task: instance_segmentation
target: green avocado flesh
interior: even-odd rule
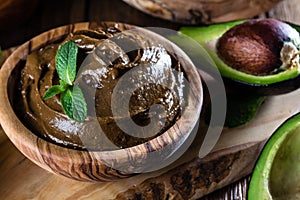
[[[254,169],[248,191],[248,200],[256,200],[258,199],[263,200],[276,199],[280,200],[291,199],[300,199],[300,114],[297,114],[286,121],[278,128],[270,138],[263,149]]]
[[[241,20],[236,21],[218,24],[202,27],[183,27],[178,31],[185,35],[190,37],[202,45],[211,57],[217,66],[222,76],[242,82],[253,85],[268,85],[279,82],[294,78],[299,75],[298,67],[291,68],[276,74],[267,75],[261,76],[257,76],[245,73],[234,69],[225,64],[218,56],[215,49],[215,45],[218,39],[228,30],[234,26],[243,22],[245,22]]]

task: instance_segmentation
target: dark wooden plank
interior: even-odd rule
[[[81,0],[72,0],[71,3],[69,19],[69,22],[72,23],[82,21],[86,21],[88,20],[87,15],[87,8],[88,4],[87,1]]]
[[[76,22],[87,21],[86,14],[86,9],[87,1],[81,0],[44,0],[39,2],[32,15],[28,20],[20,25],[12,26],[8,29],[0,31],[0,46],[4,49],[14,46],[20,45],[31,38],[39,34],[52,28]]]
[[[81,0],[54,0],[48,1],[50,0],[44,0],[40,5],[43,12],[41,13],[42,21],[42,30],[46,30],[50,28],[54,28],[58,26],[64,25],[81,21],[86,21],[85,14],[86,8],[85,10],[86,4],[88,2]]]
[[[170,28],[175,29],[179,27],[179,24],[164,20],[145,14],[138,10],[132,7],[120,0],[101,0],[103,1],[95,0],[89,0],[88,17],[89,21],[116,21],[121,22],[128,23],[141,26],[150,26]]]
[[[0,30],[0,45],[4,49],[21,44],[40,33],[50,29],[56,27],[71,23],[86,21],[115,21],[128,23],[143,26],[150,26],[171,28],[175,29],[179,27],[179,24],[159,19],[143,13],[132,7],[120,0],[47,0],[40,1],[31,17],[25,22],[20,25],[13,26],[7,30]]]

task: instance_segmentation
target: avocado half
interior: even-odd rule
[[[248,199],[253,200],[262,199],[260,200],[279,199],[300,199],[300,134],[300,112],[287,120],[275,131],[266,143],[258,159],[253,172],[248,190]]]
[[[203,27],[184,27],[180,28],[179,32],[193,39],[203,46],[215,63],[224,80],[225,85],[243,92],[254,92],[261,95],[276,95],[286,93],[294,90],[300,88],[300,70],[296,68],[289,69],[276,74],[259,76],[248,74],[237,70],[230,67],[222,61],[219,57],[216,52],[216,44],[219,38],[228,30],[234,26],[245,22],[245,20],[236,21],[211,25]],[[289,24],[299,32],[300,29],[298,25]]]

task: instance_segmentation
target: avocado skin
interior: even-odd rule
[[[300,76],[297,76],[297,77],[289,79],[284,81],[271,84],[267,85],[259,85],[242,82],[232,79],[224,77],[223,76],[224,85],[229,88],[236,91],[240,91],[242,93],[252,93],[257,95],[266,96],[279,95],[288,93],[297,90],[300,86]]]
[[[236,94],[231,94],[227,95],[227,109],[224,127],[232,128],[240,126],[246,124],[252,120],[258,111],[261,106],[264,102],[266,98],[265,96],[260,96],[253,94],[244,95]]]
[[[229,92],[227,89],[226,94],[226,101],[227,99],[226,106],[227,106],[225,120],[224,124],[218,124],[218,122],[214,122],[210,121],[211,112],[211,108],[210,99],[207,99],[208,103],[204,104],[204,107],[203,112],[205,117],[204,118],[206,124],[210,124],[222,126],[229,128],[233,128],[244,125],[251,121],[256,115],[260,108],[267,98],[266,96],[261,96],[254,93],[243,94],[234,92],[230,90]],[[218,96],[213,97],[218,99]]]
[[[222,69],[224,65],[227,68],[231,68],[222,62],[215,51],[211,49],[208,45],[211,41],[216,41],[227,31],[231,28],[241,23],[245,22],[245,20],[238,20],[240,21],[235,21],[201,27],[181,27],[179,32],[195,40],[206,49],[212,58],[215,62],[223,78],[225,86],[230,87],[238,91],[241,91],[245,93],[253,93],[264,96],[273,95],[278,95],[287,93],[295,90],[300,87],[300,79],[299,72],[294,71],[290,78],[283,80],[279,80],[278,76],[272,78],[271,83],[269,79],[266,84],[265,82],[259,80],[252,82],[248,82],[241,80],[236,79],[236,74],[232,75],[233,77],[229,76],[227,71]],[[300,29],[300,26],[294,25],[296,24],[287,23],[297,30],[299,33]],[[256,77],[261,78],[261,75]]]
[[[277,166],[273,162],[276,158],[279,151],[282,151],[283,144],[285,145],[287,144],[290,148],[290,144],[287,143],[291,135],[289,134],[299,134],[300,122],[300,113],[298,113],[293,116],[289,118],[278,127],[274,132],[265,144],[257,160],[251,177],[249,186],[247,192],[247,200],[255,200],[259,199],[266,200],[270,200],[274,198],[274,195],[278,195],[274,190],[272,183],[269,179],[270,176],[274,176],[272,167]],[[293,193],[287,194],[283,199],[295,199],[295,195],[299,194]],[[297,145],[296,150],[300,149],[299,148],[299,144],[295,144]],[[294,162],[295,165],[299,164],[298,162]],[[285,170],[294,170],[289,168]],[[295,176],[298,174],[291,173]],[[281,190],[283,188],[278,188]]]

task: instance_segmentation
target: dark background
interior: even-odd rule
[[[32,0],[27,0],[26,5],[22,5],[22,7],[18,14],[18,8],[13,8],[16,14],[10,18],[10,21],[6,21],[5,24],[0,25],[0,46],[4,49],[22,44],[33,37],[43,32],[56,27],[72,23],[90,21],[115,21],[128,23],[141,26],[149,26],[162,27],[174,29],[178,28],[179,24],[174,23],[147,15],[130,6],[121,0],[38,0],[40,1]],[[14,0],[17,1],[26,1],[24,0]],[[23,13],[24,9],[27,12]]]

